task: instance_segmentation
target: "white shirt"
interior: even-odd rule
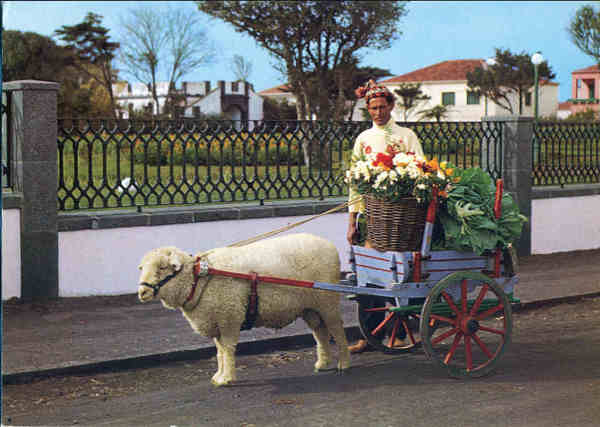
[[[365,149],[373,153],[386,152],[386,148],[390,145],[394,147],[396,152],[412,152],[419,156],[424,157],[422,146],[417,136],[411,129],[398,126],[391,118],[384,126],[379,126],[374,123],[372,127],[360,133],[356,139],[352,155],[353,158],[358,158],[365,154]],[[349,212],[364,212],[364,201],[353,204],[349,206]],[[360,194],[350,186],[349,193],[349,200],[356,198]]]

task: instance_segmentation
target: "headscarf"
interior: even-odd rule
[[[392,93],[391,93],[387,87],[381,85],[377,85],[375,81],[371,79],[363,86],[361,86],[355,90],[355,95],[359,98],[367,97],[366,98],[367,105],[372,98],[381,97],[393,97]]]

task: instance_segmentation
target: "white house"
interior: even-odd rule
[[[422,118],[419,112],[430,109],[437,105],[444,105],[449,109],[444,121],[478,121],[486,115],[505,115],[510,114],[509,110],[503,108],[482,96],[477,96],[467,85],[467,73],[479,67],[485,66],[485,61],[481,59],[469,59],[465,60],[448,60],[378,82],[388,87],[392,92],[404,83],[421,83],[421,91],[432,99],[419,103],[415,108],[409,111],[406,117],[406,121],[417,121]],[[544,117],[558,114],[558,83],[540,79],[538,96],[539,116]],[[288,86],[284,84],[260,92],[259,95],[277,100],[286,100],[291,104],[295,104],[295,96],[288,91]],[[524,97],[522,115],[529,116],[534,116],[534,87],[532,87]],[[361,110],[365,108],[364,100],[359,100],[354,110],[351,120],[358,121],[364,120],[363,114]],[[404,112],[402,107],[397,103],[392,114],[395,120],[404,122]],[[514,95],[510,98],[514,113],[518,115],[518,99]]]
[[[467,74],[476,68],[485,66],[485,61],[481,59],[469,59],[465,60],[450,60],[439,63],[378,82],[392,90],[399,88],[402,83],[421,83],[421,91],[432,98],[430,100],[421,102],[407,114],[407,121],[418,121],[421,117],[418,112],[430,109],[437,105],[444,105],[449,109],[445,121],[478,121],[485,115],[505,115],[510,114],[509,110],[503,108],[482,96],[477,96],[467,85]],[[540,80],[538,96],[539,116],[545,116],[556,115],[558,108],[558,83],[545,80]],[[529,116],[534,116],[534,86],[524,95],[522,115]],[[393,113],[396,120],[403,120],[404,114],[403,109],[397,104]],[[514,114],[518,114],[518,98],[514,94],[510,99],[513,108]]]
[[[183,117],[197,117],[201,114],[224,114],[232,120],[263,120],[263,98],[254,91],[252,84],[244,81],[227,82],[218,80],[216,88],[212,88],[209,81],[202,82],[183,82],[180,89],[175,90],[186,98],[182,113]],[[146,111],[156,114],[157,109],[148,86],[142,83],[120,82],[112,85],[117,103],[121,106],[120,117],[128,119],[132,111]],[[159,82],[157,85],[158,105],[159,112],[163,112],[168,90],[168,82]]]

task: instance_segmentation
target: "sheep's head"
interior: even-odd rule
[[[189,256],[182,251],[174,247],[165,247],[152,250],[144,255],[139,266],[141,272],[139,280],[138,297],[141,302],[146,302],[151,300],[160,295],[160,290],[163,286],[167,286],[170,280],[181,271],[185,262]]]

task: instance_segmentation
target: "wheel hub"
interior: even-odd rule
[[[478,321],[474,319],[469,319],[466,323],[465,333],[469,335],[471,335],[475,333],[479,330],[480,326]]]

